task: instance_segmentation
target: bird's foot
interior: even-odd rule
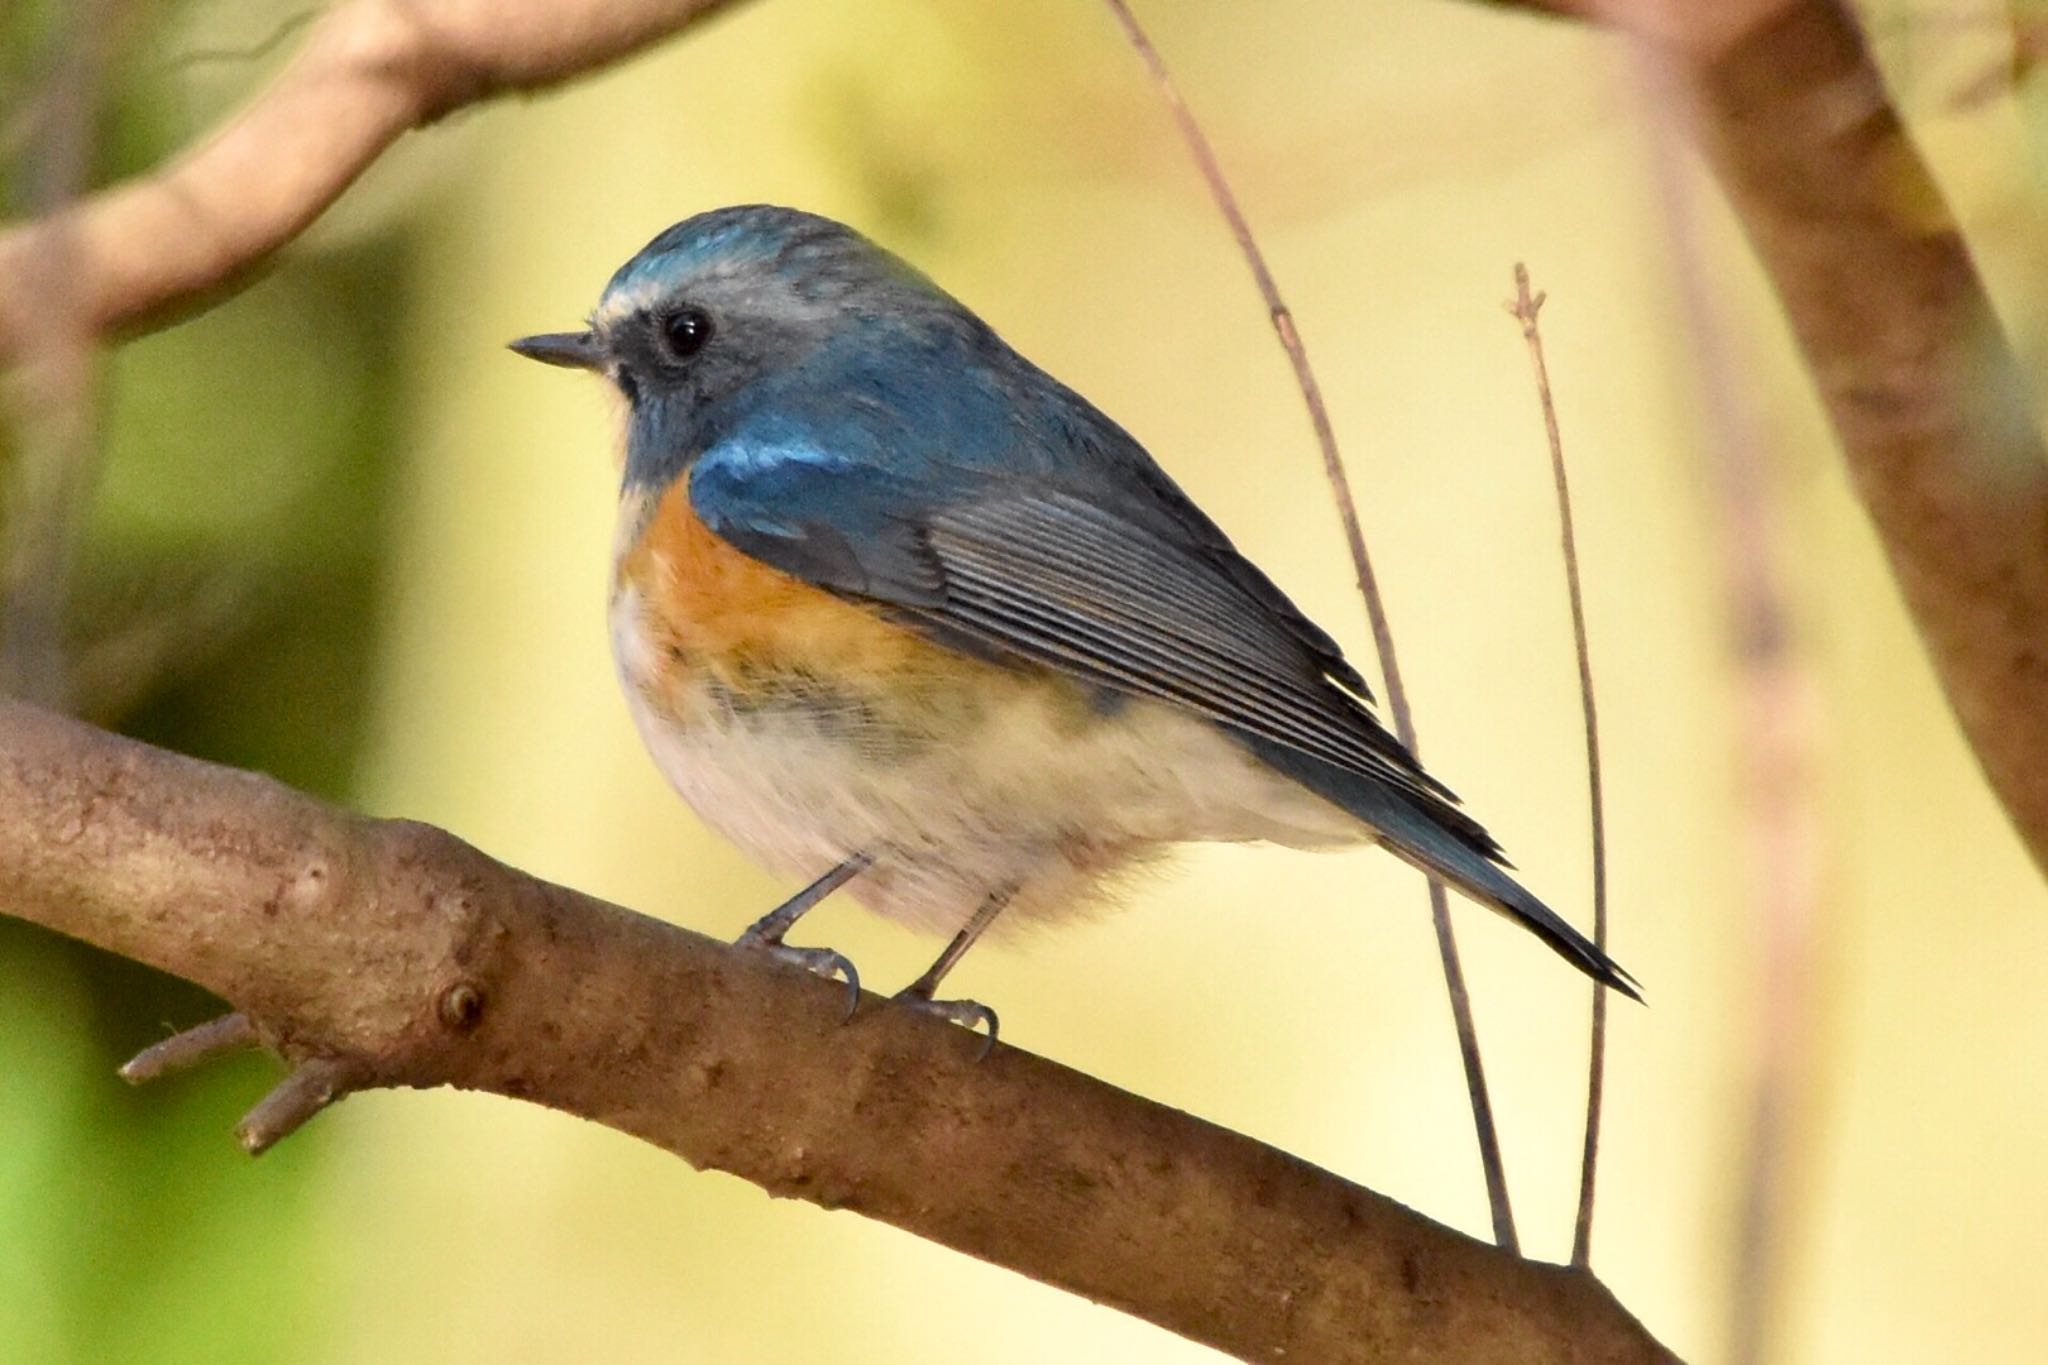
[[[986,1037],[975,1060],[985,1059],[998,1040],[999,1022],[995,1011],[982,1003],[968,999],[941,1000],[933,998],[928,988],[914,985],[897,994],[895,1001],[908,1008],[956,1024],[974,1033],[986,1028]]]
[[[795,946],[784,943],[779,935],[764,931],[758,923],[740,935],[735,944],[737,948],[765,953],[773,960],[795,966],[830,980],[844,979],[847,987],[847,1004],[844,1019],[850,1020],[858,1006],[861,990],[859,975],[849,958],[831,949]]]

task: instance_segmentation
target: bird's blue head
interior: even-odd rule
[[[663,485],[683,471],[725,422],[759,399],[777,377],[787,375],[825,347],[888,349],[890,337],[986,331],[971,314],[913,268],[844,225],[813,214],[771,205],[720,208],[682,221],[659,234],[613,275],[584,331],[530,336],[511,343],[513,350],[538,361],[601,372],[615,383],[629,404],[626,480],[629,487]]]

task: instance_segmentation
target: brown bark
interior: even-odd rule
[[[2048,871],[2048,460],[2022,375],[1944,198],[1892,107],[1854,17],[1832,0],[1796,3],[1708,62],[1682,65],[1693,123],[1782,301],[1822,396],[1858,492],[1879,532],[1900,588],[1976,758],[2039,866]]]
[[[1521,1260],[1267,1146],[1006,1046],[976,1064],[977,1038],[869,996],[843,1028],[844,988],[506,868],[438,829],[341,813],[264,778],[163,752],[21,703],[0,702],[0,903],[9,912],[196,981],[241,1008],[313,1088],[454,1085],[534,1101],[603,1123],[780,1195],[861,1213],[1108,1304],[1248,1360],[1650,1361],[1672,1359],[1589,1274]]]

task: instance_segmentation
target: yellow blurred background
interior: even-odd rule
[[[180,422],[176,401],[137,412],[117,395],[169,347],[269,380],[292,423],[322,424],[318,371],[354,354],[283,363],[229,316],[288,290],[300,318],[339,304],[304,282],[327,261],[402,237],[384,294],[385,496],[360,749],[338,798],[443,825],[518,867],[725,936],[788,892],[699,828],[643,756],[615,690],[602,615],[615,484],[612,402],[597,383],[536,370],[502,349],[511,336],[576,325],[614,267],[669,221],[727,202],[785,202],[847,219],[913,260],[1125,425],[1372,674],[1370,642],[1304,416],[1257,298],[1158,101],[1100,5],[766,0],[558,95],[486,106],[403,143],[247,297],[113,359],[114,425]],[[1500,838],[1532,886],[1584,924],[1590,913],[1580,725],[1549,472],[1521,335],[1501,309],[1517,259],[1533,268],[1574,485],[1607,766],[1615,949],[1651,1002],[1615,1010],[1595,1266],[1624,1302],[1688,1359],[1722,1355],[1761,948],[1736,801],[1740,751],[1702,404],[1636,71],[1621,47],[1570,27],[1420,0],[1161,1],[1142,8],[1247,202],[1327,388],[1385,588],[1428,760]],[[119,1217],[56,1175],[75,1136],[61,1107],[10,1102],[1,1082],[0,1213],[0,1358],[86,1359],[75,1322],[37,1308],[59,1278],[120,1261],[134,1289],[105,1310],[167,1325],[126,1336],[126,1359],[381,1362],[1197,1361],[1213,1355],[1155,1329],[850,1215],[779,1202],[591,1125],[499,1099],[441,1092],[358,1096],[252,1168],[218,1127],[180,1137],[185,1179],[263,1230],[260,1257],[226,1229]],[[1799,1126],[1777,1354],[1799,1361],[2048,1360],[2047,996],[2048,898],[1950,722],[1767,291],[1708,179],[1682,167],[1774,468],[1801,646],[1823,699],[1818,1077]],[[1002,1011],[1005,1039],[1277,1145],[1480,1235],[1484,1197],[1420,879],[1388,857],[1195,848],[1096,923],[971,955],[956,984]],[[1997,6],[1871,10],[1889,72],[1974,238],[2022,352],[2038,362],[2044,328],[2041,91],[1959,95],[2008,51]],[[1584,1084],[1585,982],[1504,922],[1456,909],[1525,1246],[1552,1260],[1568,1252]],[[936,946],[837,903],[805,922],[886,991],[915,976]],[[275,64],[243,61],[153,77],[167,142],[191,134]],[[48,967],[0,1018],[49,1053],[73,1033],[86,988]],[[287,6],[189,9],[153,40],[164,53],[252,40]],[[252,439],[230,410],[168,437],[202,461]],[[113,1087],[105,1068],[152,1034],[82,1051],[68,1087]],[[275,501],[309,516],[334,489],[287,467]],[[257,1097],[270,1075],[264,1062],[234,1072],[223,1114]],[[268,496],[223,479],[202,492],[226,501]],[[149,501],[116,467],[109,497]]]

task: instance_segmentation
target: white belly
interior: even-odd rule
[[[807,879],[860,851],[876,861],[848,890],[872,909],[933,930],[952,932],[992,893],[1014,893],[1001,924],[1040,920],[1076,909],[1108,878],[1181,841],[1269,839],[1305,847],[1355,842],[1370,836],[1355,819],[1264,766],[1208,723],[1162,704],[1137,699],[1100,708],[1077,705],[1070,689],[1018,685],[992,699],[907,706],[871,706],[852,695],[812,689],[740,702],[714,681],[701,678],[680,689],[655,683],[656,660],[639,626],[640,596],[627,586],[612,603],[615,659],[637,727],[660,770],[703,820],[771,869]]]

